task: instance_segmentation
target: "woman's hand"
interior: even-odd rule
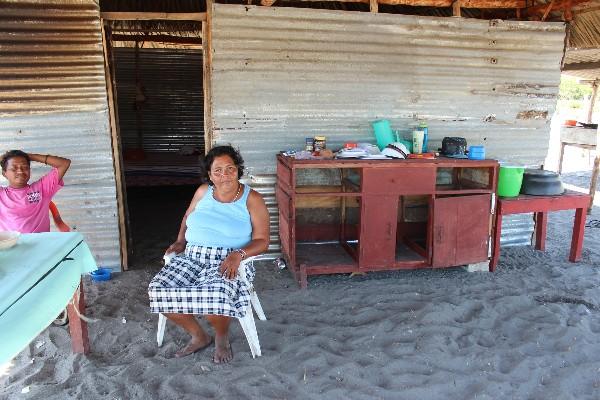
[[[242,260],[242,257],[240,253],[235,251],[229,253],[225,260],[221,263],[220,270],[221,275],[226,279],[232,280],[236,278],[240,264]]]
[[[177,241],[175,242],[169,246],[165,252],[165,254],[174,253],[178,254],[183,252],[185,249],[186,245],[186,241]]]

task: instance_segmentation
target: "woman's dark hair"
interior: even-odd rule
[[[244,172],[244,161],[240,153],[230,145],[223,145],[214,147],[206,154],[204,162],[205,168],[204,172],[206,181],[212,186],[215,184],[210,180],[210,178],[208,174],[216,157],[227,155],[232,159],[238,170],[238,179],[242,177]]]
[[[3,172],[6,172],[7,165],[9,160],[16,157],[21,157],[25,158],[29,166],[31,162],[31,161],[27,153],[24,152],[20,150],[10,150],[3,154],[0,162],[1,166]]]

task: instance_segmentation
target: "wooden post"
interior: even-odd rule
[[[69,319],[69,328],[72,344],[72,350],[76,353],[88,354],[90,351],[90,347],[88,334],[87,323],[79,317],[85,314],[85,305],[83,283],[81,279],[79,286],[74,295],[71,303],[67,307],[67,311]]]
[[[453,16],[456,17],[461,17],[461,0],[455,0],[452,4],[453,12]]]
[[[211,148],[213,143],[212,124],[212,97],[211,90],[212,68],[212,46],[211,42],[212,6],[213,5],[212,0],[206,0],[207,10],[207,15],[206,20],[202,22],[202,37],[203,43],[202,47],[203,55],[203,80],[204,102],[204,130],[205,152],[208,152]]]
[[[594,201],[594,198],[596,190],[598,177],[600,170],[600,125],[597,130],[596,141],[596,150],[595,148],[596,153],[590,185],[589,193],[591,197],[590,203],[588,207],[587,214],[591,213]]]
[[[113,162],[115,173],[115,180],[117,200],[119,229],[121,264],[123,270],[128,270],[128,223],[126,203],[127,203],[124,178],[121,141],[120,142],[118,111],[116,93],[111,66],[113,65],[112,60],[112,54],[109,37],[110,31],[106,29],[105,23],[101,19],[101,28],[104,57],[104,63],[106,87],[107,93],[111,135]]]
[[[587,123],[592,123],[593,110],[594,108],[598,93],[599,80],[595,80],[592,84],[592,93],[590,99],[589,107],[587,115]]]
[[[378,0],[370,0],[370,12],[373,13],[378,13]]]
[[[558,173],[561,174],[562,174],[562,170],[564,155],[565,148],[566,144],[565,143],[561,141],[560,144],[560,155],[559,160]]]

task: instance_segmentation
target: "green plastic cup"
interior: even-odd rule
[[[507,165],[501,165],[500,167],[498,181],[498,195],[502,197],[514,197],[518,196],[521,188],[523,177],[524,167]]]

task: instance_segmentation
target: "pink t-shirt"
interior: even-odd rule
[[[31,184],[21,189],[16,189],[8,187],[0,187],[0,231],[17,231],[23,233],[50,232],[49,204],[56,192],[65,185],[61,179],[59,179],[59,172],[55,167],[50,172]]]

